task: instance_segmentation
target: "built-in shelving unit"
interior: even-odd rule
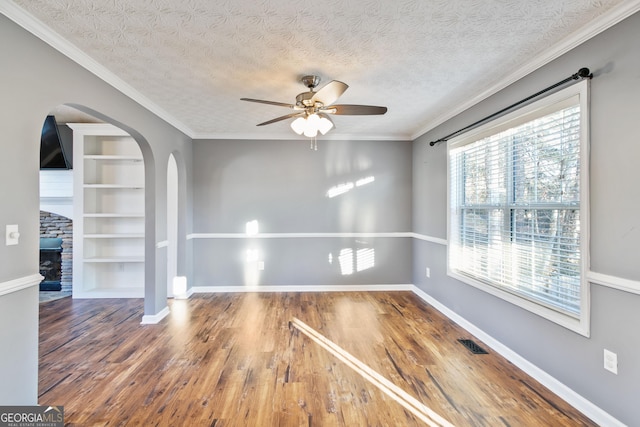
[[[136,141],[123,130],[108,124],[68,124],[73,131],[74,151],[74,228],[73,297],[78,298],[144,297],[144,165],[141,151]]]

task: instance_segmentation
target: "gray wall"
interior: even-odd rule
[[[0,339],[1,346],[0,351],[0,375],[2,379],[0,383],[0,405],[30,405],[36,403],[38,380],[38,288],[33,286],[23,290],[0,296]]]
[[[274,233],[282,237],[282,233],[373,233],[364,237],[306,236],[266,239],[230,239],[217,236],[194,239],[194,286],[241,286],[246,284],[277,285],[411,284],[411,238],[381,236],[375,233],[411,232],[411,143],[404,141],[348,141],[318,140],[318,151],[310,150],[308,141],[246,141],[199,140],[194,142],[194,233],[244,233],[247,221],[258,220],[260,233]],[[349,275],[342,275],[337,259],[341,250],[347,248],[356,249],[369,248],[375,249],[375,267]],[[375,180],[333,198],[326,197],[327,191],[334,186],[355,181],[372,175]],[[246,249],[256,248],[266,267],[257,281],[250,282],[256,270],[245,261]],[[330,253],[334,261],[329,263]]]
[[[166,164],[171,150],[181,153],[183,175],[191,169],[191,143],[189,138],[156,116],[19,27],[5,17],[0,15],[0,56],[3,60],[0,70],[0,125],[2,132],[0,147],[4,161],[0,173],[0,227],[3,231],[6,224],[18,224],[20,228],[20,244],[16,246],[0,245],[0,283],[27,277],[38,273],[39,215],[39,146],[40,134],[45,117],[56,106],[67,103],[86,107],[112,122],[120,124],[142,143],[146,171],[147,259],[145,314],[155,314],[166,306],[166,282],[161,277],[166,268],[164,264],[156,265],[156,241],[166,239]],[[34,404],[37,400],[37,339],[38,323],[36,290],[28,289],[0,296],[0,404]],[[188,196],[183,195],[181,210],[183,217],[190,211]],[[184,180],[183,189],[191,178],[187,175]],[[187,249],[183,243],[182,264]],[[184,224],[190,224],[190,220],[184,217]],[[183,241],[187,232],[183,227]]]
[[[591,83],[591,271],[640,281],[640,185],[640,129],[640,14],[636,14],[481,103],[443,124],[414,142],[413,168],[414,180],[413,217],[415,233],[446,239],[446,144],[430,148],[428,143],[517,101],[574,73],[581,67],[588,67],[596,74]],[[640,410],[638,403],[640,376],[640,296],[595,284],[591,284],[591,338],[586,338],[476,289],[446,276],[446,246],[417,240],[414,246],[413,283],[436,299],[584,397],[627,424],[638,425]],[[619,375],[613,375],[603,369],[603,348],[618,353]],[[424,277],[427,265],[432,269],[431,279]]]

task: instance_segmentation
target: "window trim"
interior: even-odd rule
[[[581,262],[580,273],[580,311],[579,316],[564,313],[501,289],[487,284],[455,271],[450,266],[451,244],[447,245],[447,275],[462,282],[486,292],[586,337],[590,337],[590,284],[588,280],[588,273],[590,269],[589,239],[590,227],[589,178],[590,167],[589,142],[589,80],[583,80],[505,115],[448,141],[447,148],[447,228],[448,243],[452,241],[453,225],[451,219],[453,215],[451,196],[451,149],[469,144],[488,136],[532,120],[549,112],[560,109],[562,103],[577,96],[579,100],[580,110],[580,215],[581,232],[580,239]]]

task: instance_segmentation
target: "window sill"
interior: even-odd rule
[[[585,299],[582,304],[582,310],[579,318],[574,317],[554,310],[493,286],[491,286],[456,272],[448,268],[447,275],[459,281],[474,287],[503,300],[526,310],[543,318],[559,325],[588,338],[590,336],[589,311],[589,293],[587,292]],[[588,283],[583,283],[583,287],[588,287]]]

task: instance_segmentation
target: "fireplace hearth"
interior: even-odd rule
[[[62,265],[62,238],[40,238],[40,273],[44,278],[41,282],[39,288],[40,291],[61,291]]]

